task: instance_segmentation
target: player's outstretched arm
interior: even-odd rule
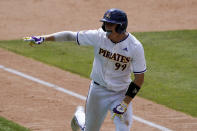
[[[77,33],[77,32],[68,31],[64,31],[62,32],[58,32],[53,34],[41,36],[42,37],[44,37],[46,41],[57,41],[61,42],[66,41],[76,41]]]
[[[34,44],[38,44],[38,45],[43,43],[45,41],[60,41],[58,42],[67,41],[76,41],[77,34],[76,32],[68,31],[62,31],[64,32],[59,32],[52,34],[48,35],[38,36],[24,37],[23,40],[31,43],[29,44],[32,46]]]

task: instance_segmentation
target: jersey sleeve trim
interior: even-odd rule
[[[144,71],[136,72],[132,72],[135,74],[141,74],[147,71],[146,68]]]
[[[77,39],[76,40],[78,45],[80,45],[78,37],[79,32],[77,32]]]

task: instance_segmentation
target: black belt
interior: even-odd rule
[[[100,85],[100,84],[94,81],[94,84],[99,85]]]

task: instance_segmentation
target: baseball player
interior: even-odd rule
[[[71,124],[73,131],[79,130],[88,131],[99,131],[108,111],[110,111],[112,119],[115,125],[116,131],[129,131],[131,127],[132,123],[132,100],[140,89],[144,81],[144,74],[146,70],[146,65],[143,46],[133,35],[126,31],[128,22],[126,13],[122,10],[113,8],[106,11],[103,17],[100,21],[102,22],[102,28],[95,30],[89,30],[76,32],[68,31],[58,32],[50,35],[40,36],[26,37],[25,40],[29,41],[33,44],[40,44],[45,41],[75,41],[79,46],[86,45],[90,45],[94,47],[94,57],[93,68],[90,76],[92,80],[90,86],[86,103],[85,112],[83,107],[79,106],[76,111],[71,122]],[[134,78],[135,79],[131,80],[131,73],[134,73]]]

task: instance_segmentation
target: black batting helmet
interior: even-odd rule
[[[99,21],[104,22],[103,24],[102,27],[104,31],[106,31],[105,29],[105,25],[104,25],[105,22],[110,23],[117,24],[116,31],[117,33],[121,34],[125,32],[126,32],[126,30],[128,23],[127,14],[123,11],[119,9],[113,8],[111,9],[110,9],[107,11],[105,13],[103,17],[103,18]]]

